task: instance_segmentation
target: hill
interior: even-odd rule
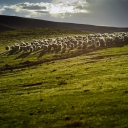
[[[97,128],[102,127],[106,128],[113,127],[123,128],[127,127],[128,122],[127,118],[128,108],[128,85],[127,87],[128,79],[127,80],[128,72],[128,66],[127,62],[128,58],[128,45],[123,47],[117,47],[100,50],[72,58],[60,60],[56,60],[49,62],[44,63],[37,66],[28,67],[16,69],[12,71],[5,71],[0,73],[0,111],[1,111],[0,118],[1,128],[10,127],[42,127],[46,128],[50,127],[57,128],[66,128],[70,127],[73,128],[78,127],[83,128],[87,127],[88,128],[93,127]],[[6,64],[7,60],[11,57],[3,56],[6,58],[6,62],[2,56],[1,62]]]
[[[17,52],[5,51],[5,45],[11,45],[25,41],[31,42],[32,40],[39,39],[46,39],[49,37],[68,37],[72,34],[82,34],[82,32],[77,30],[68,30],[45,28],[47,29],[41,28],[28,29],[24,26],[30,25],[29,22],[31,19],[20,18],[25,21],[11,21],[1,22],[3,29],[13,29],[18,29],[14,31],[6,31],[0,33],[0,56],[0,120],[1,128],[13,128],[17,127],[21,128],[25,127],[48,128],[54,127],[55,128],[72,128],[76,127],[99,128],[103,127],[106,128],[113,127],[124,128],[128,126],[127,114],[128,110],[128,66],[127,62],[128,58],[128,45],[114,45],[111,47],[104,47],[84,52],[79,49],[68,50],[63,53],[51,50],[51,52],[42,52],[42,50],[30,52]],[[39,20],[32,20],[33,24]],[[120,42],[116,42],[113,44],[117,44]],[[85,35],[84,31],[83,35]]]
[[[13,16],[9,16],[1,15],[0,18],[0,31],[10,30],[14,29],[18,29],[35,28],[44,28],[61,29],[65,29],[76,30],[80,30],[92,32],[115,32],[124,31],[128,31],[128,28],[122,28],[112,27],[102,26],[98,26],[83,24],[67,23],[59,22],[55,22],[43,20],[35,19],[26,18]]]
[[[9,25],[9,27],[4,25],[0,25],[0,31],[3,31],[14,30],[14,28],[11,28]]]

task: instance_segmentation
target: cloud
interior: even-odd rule
[[[0,14],[6,14],[12,12],[16,14],[18,13],[21,14],[26,12],[26,15],[24,16],[28,16],[29,13],[29,16],[33,15],[33,14],[38,16],[42,14],[48,14],[54,17],[58,17],[62,18],[62,17],[64,18],[68,13],[70,17],[71,14],[78,13],[89,13],[88,9],[87,11],[88,6],[88,2],[87,4],[86,0],[66,0],[66,2],[63,0],[54,0],[50,3],[51,2],[47,3],[49,2],[32,3],[28,2],[20,3],[12,5],[5,5],[1,6],[0,10]]]

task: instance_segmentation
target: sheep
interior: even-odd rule
[[[93,37],[95,37],[95,35],[93,34],[89,34],[88,36],[88,40],[89,40]]]
[[[35,40],[35,41],[30,43],[26,42],[22,42],[19,44],[15,44],[10,47],[11,46],[5,46],[5,50],[12,50],[12,52],[17,52],[21,51],[26,52],[33,52],[33,51],[42,49],[46,52],[49,52],[54,49],[54,51],[58,52],[61,51],[61,52],[65,51],[68,47],[70,51],[71,50],[75,48],[80,49],[86,50],[89,49],[93,50],[94,49],[100,47],[105,47],[105,46],[109,47],[114,45],[115,44],[117,46],[121,46],[127,44],[128,44],[128,33],[126,32],[116,32],[114,33],[110,33],[112,34],[106,33],[102,33],[104,34],[99,33],[86,35],[81,36],[81,35],[76,36],[78,35],[63,37],[51,38],[40,40]]]
[[[48,41],[45,41],[44,44],[47,45],[49,44]]]
[[[40,45],[44,45],[45,43],[46,42],[42,41],[41,40]]]
[[[24,44],[29,45],[29,43],[27,42]]]
[[[75,40],[73,41],[74,45],[75,49],[78,45],[78,41],[76,40]]]
[[[87,49],[87,41],[83,41],[83,48],[82,46],[83,50],[85,50]]]
[[[33,51],[35,51],[37,47],[36,46],[34,43],[33,45],[30,45],[33,47]]]
[[[16,44],[18,45],[15,45],[15,48],[16,52],[20,51],[20,45]]]
[[[8,52],[10,50],[10,46],[5,46],[5,48]]]
[[[93,41],[92,40],[88,40],[87,45],[88,43],[87,48],[91,50],[95,48],[95,45]]]
[[[55,52],[57,49],[57,44],[55,43],[53,43],[52,46],[54,49]]]
[[[43,50],[43,51],[47,52],[48,48],[48,45],[44,45]]]
[[[121,37],[117,36],[116,36],[114,41],[116,46],[118,46],[123,45],[120,43],[123,43],[123,39]]]
[[[108,37],[108,33],[104,33],[103,36],[103,37],[107,38],[105,37]]]
[[[94,38],[90,41],[92,41],[92,44],[90,48],[93,49],[94,49],[98,46],[96,46],[96,42]]]
[[[28,52],[29,51],[31,47],[31,44],[28,44],[27,47]]]
[[[101,33],[97,33],[96,36],[98,37],[102,37],[102,34]]]
[[[26,43],[25,42],[21,42],[20,46],[26,46]]]
[[[87,37],[85,35],[83,38],[84,41],[87,41]]]
[[[14,53],[15,49],[15,46],[13,45],[12,44],[11,49]]]
[[[71,43],[70,40],[67,40],[65,43],[67,44],[67,48],[69,48]]]
[[[61,51],[62,49],[62,44],[58,44],[57,47],[57,51]]]
[[[123,38],[124,42],[124,44],[128,44],[128,36],[126,34]]]
[[[91,39],[92,43],[95,44],[95,39],[93,39],[95,38]]]
[[[52,45],[50,43],[48,46],[48,50],[47,48],[48,52],[50,52],[52,48]]]
[[[37,46],[37,50],[41,50],[42,47],[41,46]]]
[[[106,40],[106,46],[113,46],[113,42],[114,44],[113,40],[115,40],[111,37],[107,37]]]
[[[33,43],[37,46],[39,46],[41,45],[37,42],[35,42]]]
[[[11,48],[12,52],[16,52],[20,51],[20,45],[16,44],[14,45],[12,45]]]
[[[67,45],[64,41],[63,45],[63,49],[64,47],[66,50],[67,46]]]
[[[72,42],[69,47],[71,51],[72,49],[73,51],[74,45]]]
[[[27,52],[27,46],[22,46],[22,50],[23,52]]]
[[[77,48],[80,49],[84,48],[83,47],[83,42],[81,41],[79,42],[78,43]]]
[[[78,41],[78,45],[81,45],[83,43],[80,39],[80,41]]]
[[[82,36],[78,36],[77,40],[79,41],[83,40],[83,37]]]
[[[99,38],[100,46],[101,47],[105,47],[106,46],[105,42],[105,38],[101,37]]]
[[[89,40],[87,41],[88,45],[92,45],[92,40]]]
[[[96,48],[100,47],[100,41],[98,40],[94,43],[96,44]]]
[[[31,45],[30,50],[31,53],[32,51],[33,53],[34,49]]]
[[[122,36],[125,36],[127,34],[124,32],[123,31]]]

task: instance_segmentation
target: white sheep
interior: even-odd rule
[[[119,37],[121,36],[116,36],[114,40],[116,46],[119,46],[123,44],[123,38]]]
[[[48,49],[48,52],[50,52],[52,48],[52,44],[49,44],[48,47],[47,51]]]
[[[124,44],[128,44],[128,36],[126,34],[123,38],[124,42]]]
[[[85,51],[87,48],[87,41],[83,41],[83,47],[82,47]]]
[[[31,47],[31,44],[28,44],[27,47],[28,52],[29,51]]]
[[[57,47],[57,51],[61,51],[62,49],[62,44],[58,44]]]
[[[5,48],[8,52],[10,50],[10,46],[5,46]]]
[[[66,50],[67,46],[66,42],[65,44],[64,42],[62,46],[64,47],[61,49]]]
[[[23,46],[21,47],[23,52],[27,52],[27,46]]]
[[[44,45],[43,47],[43,51],[47,52],[48,48],[48,45]]]
[[[96,44],[96,48],[100,47],[100,41],[98,40],[94,43]]]
[[[14,53],[15,49],[15,46],[13,45],[12,44],[11,49]]]
[[[75,46],[72,42],[69,47],[71,51],[72,49],[73,51],[73,49]]]
[[[30,52],[33,52],[34,50],[33,46],[30,47]]]
[[[20,51],[20,45],[18,44],[15,45],[15,50],[16,52]]]
[[[100,39],[99,37],[100,47],[105,47],[106,46],[105,42],[105,38],[104,37],[100,37]]]
[[[111,46],[112,44],[112,37],[106,37],[106,46]]]

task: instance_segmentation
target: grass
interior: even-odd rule
[[[26,66],[22,68],[17,68],[13,70],[9,70],[1,71],[0,76],[0,120],[1,128],[7,128],[14,127],[21,128],[25,127],[30,128],[51,128],[49,127],[57,128],[78,127],[83,128],[87,127],[88,128],[92,127],[99,128],[99,127],[104,128],[112,127],[123,128],[128,127],[128,120],[127,122],[128,112],[128,45],[123,47],[117,47],[98,50],[94,51],[71,58],[56,60],[51,61],[28,67]],[[28,60],[34,61],[34,57],[30,56],[25,57],[26,60],[18,59],[15,60],[18,54],[6,57],[6,55],[0,57],[0,66],[10,63],[15,65],[21,62]],[[38,56],[35,54],[35,58]]]

